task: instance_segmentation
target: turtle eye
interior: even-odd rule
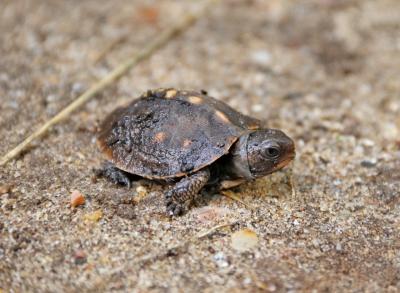
[[[275,159],[280,156],[281,151],[280,146],[274,143],[272,144],[268,144],[264,149],[264,156],[271,159]]]

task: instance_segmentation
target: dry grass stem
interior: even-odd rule
[[[240,203],[244,205],[246,208],[250,209],[252,208],[241,199],[233,192],[228,190],[222,190],[224,191],[220,191],[220,194],[231,199]]]
[[[238,223],[238,221],[233,221],[235,222],[227,223],[215,226],[211,228],[204,232],[199,233],[199,234],[194,238],[199,239],[206,237],[210,235],[216,231],[222,228],[229,227],[230,227]]]

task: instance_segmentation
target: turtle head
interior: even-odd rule
[[[293,140],[280,130],[272,129],[260,129],[243,135],[236,144],[233,151],[233,172],[242,177],[249,179],[261,177],[272,173],[283,168],[293,160],[295,156],[295,146]]]
[[[247,145],[247,156],[250,173],[255,177],[261,177],[279,170],[284,167],[294,159],[295,155],[295,146],[293,140],[280,130],[272,129],[264,129],[255,131],[249,134]]]

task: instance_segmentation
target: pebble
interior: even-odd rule
[[[147,196],[148,192],[148,191],[144,186],[140,185],[136,187],[136,191],[137,195],[134,200],[136,202],[140,202],[141,200]]]
[[[252,111],[256,113],[260,112],[264,110],[264,108],[262,104],[255,104],[251,106]]]
[[[147,194],[147,190],[144,186],[140,185],[137,187],[136,188],[136,192],[137,192],[139,196],[145,196]]]
[[[270,65],[271,61],[271,55],[268,51],[262,50],[259,50],[252,52],[250,56],[251,60],[256,64],[263,65],[265,66]]]
[[[87,262],[87,257],[86,253],[82,250],[76,250],[73,257],[74,259],[74,263],[77,265],[81,265]]]
[[[91,213],[85,214],[84,216],[84,220],[91,222],[97,222],[102,218],[103,214],[102,210],[98,210],[96,211],[95,211]]]
[[[258,242],[258,238],[257,234],[253,231],[249,229],[243,229],[232,234],[231,239],[231,246],[235,249],[239,251],[245,251],[253,248],[257,246]]]
[[[373,158],[374,159],[365,159],[361,161],[361,166],[367,168],[372,168],[376,166],[377,162],[377,160]]]
[[[221,268],[225,268],[229,266],[228,258],[227,258],[223,252],[219,252],[214,255],[214,261],[216,262],[217,266]]]
[[[363,146],[368,147],[373,147],[375,144],[375,142],[369,139],[362,139],[360,142]]]
[[[85,198],[83,194],[79,191],[77,190],[73,190],[70,197],[70,204],[72,208],[74,208],[85,203]]]
[[[252,282],[251,278],[248,277],[244,279],[243,282],[244,285],[248,285],[252,283]]]
[[[11,186],[9,185],[1,185],[0,188],[0,195],[2,195],[10,192],[11,190]]]

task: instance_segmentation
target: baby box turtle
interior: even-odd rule
[[[185,210],[204,186],[212,186],[218,189],[231,188],[249,180],[264,176],[282,168],[295,158],[295,147],[293,141],[280,130],[262,128],[260,121],[242,114],[220,101],[208,96],[206,92],[184,91],[173,89],[159,89],[148,91],[126,107],[118,108],[107,117],[100,127],[97,143],[108,160],[99,174],[109,178],[114,182],[131,186],[130,174],[134,174],[145,178],[175,183],[165,194],[167,212],[171,215],[179,215]]]

